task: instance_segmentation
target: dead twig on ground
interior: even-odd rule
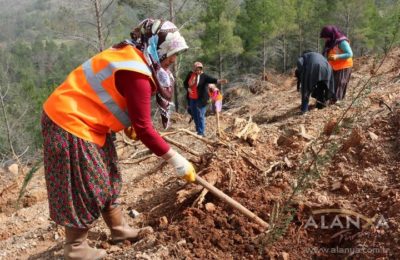
[[[182,129],[184,128],[180,129],[179,130],[179,131],[190,135],[201,141],[211,145],[213,145],[216,143],[204,137],[198,135],[194,133],[187,129]]]
[[[265,172],[264,171],[264,170],[260,168],[247,157],[248,156],[241,155],[241,156],[247,164],[248,164],[253,168],[254,168],[260,172],[261,173]]]
[[[198,157],[202,157],[200,156],[202,155],[192,149],[172,139],[167,137],[163,137],[167,142],[172,144],[180,149],[189,153]]]
[[[267,170],[262,173],[266,176],[274,171],[279,167],[277,166],[281,166],[284,162],[280,161],[273,163]]]
[[[208,189],[204,188],[203,189],[200,194],[195,200],[192,205],[192,207],[198,206],[204,202],[205,197],[209,191]],[[211,185],[215,185],[218,179],[218,176],[212,172],[209,174],[207,174],[207,177],[208,181]],[[199,172],[201,175],[204,171],[204,170]]]
[[[128,160],[120,161],[121,164],[137,164],[154,156],[154,154],[150,154],[134,160]]]
[[[122,134],[123,142],[128,145],[135,145],[136,143],[137,142],[141,140],[133,140],[129,138],[123,133]],[[177,131],[170,131],[172,132],[167,132],[159,133],[162,137],[170,135],[177,133]]]
[[[139,159],[137,158],[153,154],[148,148],[142,150],[136,151],[131,155],[130,154],[129,159]]]
[[[383,105],[387,107],[390,111],[391,112],[393,112],[392,108],[382,100],[379,101],[379,106],[382,107]]]
[[[163,161],[161,162],[154,167],[144,174],[144,176],[147,176],[152,174],[155,173],[163,168],[167,163],[167,161]]]

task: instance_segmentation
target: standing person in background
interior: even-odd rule
[[[131,34],[131,39],[122,42],[94,56],[72,71],[66,79],[49,97],[44,104],[41,124],[44,141],[44,156],[45,176],[49,202],[50,216],[57,224],[65,227],[65,236],[64,255],[65,259],[103,259],[106,255],[105,250],[90,247],[87,242],[88,231],[101,214],[111,232],[111,240],[116,243],[125,240],[135,241],[141,238],[141,231],[152,232],[151,227],[141,229],[131,228],[124,219],[118,198],[120,193],[122,180],[117,163],[117,156],[111,133],[130,128],[126,133],[142,141],[151,151],[174,166],[180,176],[191,182],[195,181],[195,171],[191,163],[169,146],[153,127],[151,119],[151,96],[156,94],[156,101],[161,113],[163,127],[169,126],[169,110],[174,84],[174,80],[168,67],[176,61],[176,55],[189,48],[174,24],[168,21],[145,19]]]
[[[223,97],[220,90],[219,90],[215,84],[209,84],[208,87],[209,91],[209,95],[211,99],[212,103],[212,109],[216,116],[217,126],[217,136],[221,136],[220,122],[220,118],[219,117],[222,110],[222,101]]]
[[[193,71],[189,72],[184,82],[184,86],[187,91],[188,105],[190,108],[191,114],[195,122],[196,129],[197,135],[205,136],[205,117],[206,109],[209,99],[208,88],[208,84],[226,84],[228,81],[225,79],[216,79],[204,73],[203,68],[203,64],[200,62],[195,62],[193,67]]]
[[[353,65],[353,53],[348,39],[337,27],[332,25],[327,26],[323,27],[320,33],[320,38],[323,38],[325,40],[325,44],[323,54],[328,60],[334,72],[335,86],[335,91],[336,99],[333,99],[333,102],[344,99],[345,97],[347,86],[350,79],[351,74]]]
[[[299,57],[297,63],[297,68],[295,72],[295,75],[297,79],[297,90],[301,92],[301,111],[304,115],[308,110],[309,99],[310,95],[317,100],[316,108],[321,109],[326,106],[326,101],[334,97],[335,93],[334,80],[332,69],[328,61],[320,53],[308,51],[305,51],[302,56]]]

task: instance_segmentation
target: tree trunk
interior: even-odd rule
[[[174,93],[174,99],[175,107],[175,111],[179,112],[179,88],[177,85],[177,84],[176,80],[175,80]],[[173,0],[169,0],[169,7],[170,21],[173,23],[175,23],[175,16],[174,9]],[[174,63],[171,69],[171,71],[175,79],[178,78],[177,77],[177,63]]]
[[[102,31],[101,11],[101,2],[98,0],[93,0],[94,5],[95,9],[96,21],[97,31],[98,41],[98,45],[99,51],[105,50],[104,49],[104,43]]]
[[[300,56],[302,55],[303,47],[303,34],[302,27],[300,24],[299,29],[299,51],[298,49],[299,53],[299,57]]]
[[[222,77],[222,71],[223,65],[222,67],[223,60],[223,56],[221,52],[219,52],[218,55],[218,75],[220,80]],[[221,38],[220,32],[218,32],[218,46],[221,46],[222,43]],[[222,95],[223,93],[223,87],[222,83],[220,87],[221,93]]]
[[[266,37],[264,34],[263,39],[263,74],[262,78],[263,76],[263,81],[266,81],[266,60],[267,56],[266,52],[267,48],[266,43]]]
[[[284,34],[283,37],[283,72],[287,71],[286,70],[287,65],[286,56],[287,56],[286,51],[286,34]]]
[[[350,23],[350,12],[349,7],[347,7],[346,12],[346,28],[345,33],[346,31],[346,36],[349,37]]]
[[[218,76],[219,74],[219,79],[222,79],[222,71],[223,57],[221,53],[219,53],[219,71]],[[221,90],[221,94],[223,94],[223,84],[222,83],[220,88]]]
[[[223,58],[222,53],[219,53],[219,73],[218,71],[219,79],[223,78],[222,77],[223,72],[222,74],[223,67],[222,65],[223,63]]]

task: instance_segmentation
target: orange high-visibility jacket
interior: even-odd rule
[[[351,58],[346,58],[348,59],[329,60],[329,63],[334,71],[340,70],[353,67],[353,59]],[[339,47],[337,44],[336,46],[328,51],[328,58],[330,55],[337,54],[342,54],[343,52]]]
[[[67,78],[49,97],[44,104],[44,111],[58,126],[82,139],[87,140],[102,146],[104,145],[107,133],[119,131],[127,127],[132,125],[127,112],[127,106],[125,98],[119,93],[116,87],[114,75],[119,70],[126,70],[138,72],[149,77],[155,86],[151,71],[144,57],[143,53],[132,46],[129,45],[119,49],[110,48],[96,55],[81,65],[69,74]]]

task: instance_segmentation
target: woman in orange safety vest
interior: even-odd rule
[[[341,100],[345,98],[347,86],[350,79],[351,74],[353,65],[353,53],[348,39],[337,27],[332,25],[327,26],[323,27],[320,33],[320,38],[323,38],[325,41],[325,46],[323,51],[323,55],[327,58],[333,70],[335,86],[335,90],[336,98],[332,101]]]
[[[118,201],[121,188],[121,175],[117,165],[117,156],[111,133],[127,129],[126,133],[139,139],[154,153],[170,163],[176,168],[178,175],[191,182],[195,180],[195,171],[192,164],[168,145],[153,127],[151,119],[151,96],[155,95],[165,129],[169,124],[169,113],[174,84],[174,79],[168,67],[176,61],[176,55],[188,48],[185,41],[174,24],[169,21],[146,19],[131,34],[131,39],[121,42],[89,59],[70,73],[66,79],[46,100],[42,117],[42,132],[44,140],[44,155],[45,175],[49,201],[50,216],[56,223],[65,227],[66,242],[64,248],[65,259],[100,259],[106,256],[106,251],[90,247],[86,241],[89,229],[101,214],[110,230],[112,242],[128,240],[135,241],[141,237],[141,232],[152,232],[150,227],[139,229],[129,227],[124,219]]]

